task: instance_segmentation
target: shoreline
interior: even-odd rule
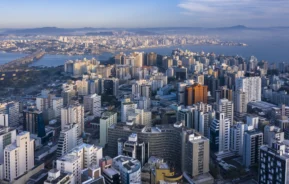
[[[99,56],[105,53],[115,54],[121,52],[125,52],[141,50],[146,49],[144,50],[150,49],[163,48],[176,47],[177,50],[177,47],[192,46],[219,46],[224,47],[222,46],[229,47],[248,47],[248,44],[243,43],[246,45],[231,45],[213,44],[185,44],[179,45],[181,44],[176,45],[160,46],[154,46],[135,48],[125,49],[121,49],[113,51],[100,51],[99,53],[95,54],[90,53],[88,54],[84,53],[80,54],[59,53],[52,53],[48,52],[45,54],[50,55],[55,55],[72,56],[79,56],[83,55],[92,56]],[[10,51],[0,50],[0,52],[4,54],[7,53],[26,54],[28,55],[33,53],[28,52],[24,52]],[[240,44],[244,44],[242,43],[237,43]]]

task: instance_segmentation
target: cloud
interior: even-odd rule
[[[269,24],[273,24],[279,22],[287,20],[289,16],[289,0],[182,0],[177,6],[181,9],[181,13],[185,15],[190,15],[195,17],[200,20],[213,21],[221,21],[238,22],[242,22],[250,24],[259,23],[258,20],[263,22],[267,20]]]

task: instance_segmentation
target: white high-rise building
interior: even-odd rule
[[[121,179],[121,183],[124,184],[129,184],[134,183],[136,184],[141,183],[141,162],[131,157],[123,156],[121,155],[114,158],[113,157],[113,162],[112,164],[113,168],[120,172]]]
[[[246,167],[254,166],[253,165],[258,163],[260,156],[260,148],[263,144],[263,133],[255,130],[254,128],[253,130],[251,130],[245,131],[244,135],[243,148],[243,165]]]
[[[110,112],[108,111],[103,113],[101,118],[100,119],[100,132],[99,145],[104,147],[107,143],[108,139],[108,128],[112,125],[117,123],[117,113],[115,112]]]
[[[0,154],[0,164],[3,164],[4,160],[4,154],[3,149],[4,151],[5,147],[16,141],[16,129],[14,129],[7,127],[0,127],[0,151],[1,149]]]
[[[246,118],[246,123],[248,127],[253,127],[253,129],[258,129],[259,127],[258,128],[259,122],[259,117],[257,116],[251,115],[247,115]]]
[[[100,96],[96,94],[91,94],[93,95],[84,96],[84,111],[88,111],[95,117],[100,117],[101,115],[101,96]]]
[[[211,151],[216,152],[225,152],[230,150],[230,127],[231,123],[229,119],[225,117],[225,113],[216,112],[216,114],[215,118],[211,124],[210,129],[210,138],[211,142],[210,147],[211,147]]]
[[[73,176],[71,184],[81,184],[81,170],[82,172],[81,157],[79,156],[70,155],[66,155],[60,158],[56,161],[56,168],[61,171],[59,172],[67,173],[71,173]]]
[[[199,103],[194,105],[195,107],[195,109],[193,109],[193,114],[192,112],[193,118],[193,128],[203,135],[208,138],[210,137],[210,130],[209,132],[210,125],[215,116],[215,111],[212,110],[212,106],[204,103]]]
[[[57,157],[60,157],[66,154],[79,144],[81,141],[79,138],[79,125],[77,124],[69,124],[71,125],[66,125],[60,133],[59,139],[58,142],[57,153]]]
[[[99,165],[99,160],[103,158],[103,151],[102,147],[98,147],[93,145],[83,143],[76,147],[66,155],[70,155],[79,156],[81,159],[81,169],[89,168],[92,165]]]
[[[4,173],[3,172],[4,179],[5,179],[11,182],[16,178],[27,172],[33,168],[34,166],[34,139],[30,139],[30,133],[28,132],[23,132],[19,134],[18,134],[16,138],[16,142],[13,143],[5,147],[4,152],[4,165],[3,169]]]
[[[75,105],[70,105],[61,109],[61,125],[62,131],[66,125],[71,124],[78,124],[80,129],[79,136],[83,133],[84,129],[84,108],[82,105],[78,104],[73,104]]]
[[[9,122],[8,114],[0,114],[0,126],[6,127],[10,127]]]
[[[46,97],[40,96],[42,97],[37,97],[36,100],[36,106],[39,111],[43,111],[49,108],[49,99],[50,98]]]
[[[63,106],[63,98],[61,97],[54,97],[52,100],[52,106],[54,113],[54,117],[56,118],[60,118],[61,116],[61,109]]]
[[[127,120],[128,114],[126,113],[130,110],[134,110],[137,109],[137,104],[133,102],[129,99],[123,99],[122,103],[121,104],[121,122],[126,122]]]
[[[127,111],[127,121],[130,121],[135,123],[136,124],[147,125],[151,125],[151,118],[152,120],[151,115],[152,117],[151,111],[140,109],[132,109]]]
[[[228,100],[229,99],[220,99],[217,105],[217,111],[218,111],[225,114],[225,118],[228,118],[229,119],[231,123],[233,123],[234,117],[233,115],[234,111],[234,106],[233,102]]]
[[[261,101],[261,78],[259,77],[239,77],[241,78],[236,78],[235,84],[236,86],[236,90],[241,90],[241,91],[246,93],[248,98],[247,102],[254,101]]]
[[[244,138],[245,124],[242,122],[238,122],[230,128],[230,150],[236,153],[241,156],[242,156],[243,152],[243,142]]]
[[[189,129],[188,131],[183,131],[183,136],[184,136],[186,140],[182,143],[182,148],[184,148],[184,155],[182,159],[183,170],[191,176],[193,177],[204,174],[209,172],[209,164],[210,156],[209,139],[201,135],[196,132],[192,131],[190,133]]]
[[[85,79],[81,79],[83,80],[77,80],[76,83],[78,95],[87,95],[89,94],[88,87],[88,81]]]

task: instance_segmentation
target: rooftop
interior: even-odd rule
[[[70,162],[71,163],[76,161],[80,158],[78,156],[70,155],[66,155],[64,156],[57,160],[60,160],[58,161]]]
[[[113,168],[106,168],[108,169],[104,169],[103,172],[105,174],[108,176],[112,177],[113,176],[117,174],[119,174],[119,172]]]

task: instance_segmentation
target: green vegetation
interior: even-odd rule
[[[40,87],[44,88],[48,86],[52,81],[60,80],[64,80],[67,78],[62,75],[63,69],[63,67],[52,67],[50,68],[30,68],[26,70],[18,71],[16,71],[0,72],[0,82],[1,90],[0,92],[3,96],[6,93],[11,95],[12,94],[17,94],[21,93],[24,89]],[[10,89],[10,91],[4,90],[6,89]]]

